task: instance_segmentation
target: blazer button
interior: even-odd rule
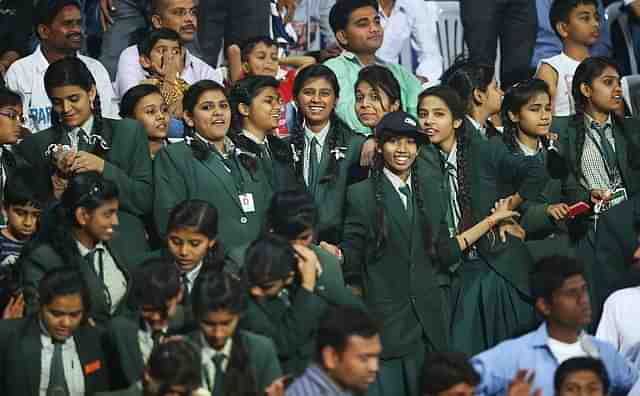
[[[243,224],[246,224],[248,222],[248,218],[244,216],[240,218],[240,222]]]

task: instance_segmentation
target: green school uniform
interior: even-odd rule
[[[142,382],[138,382],[125,389],[120,390],[111,392],[100,392],[95,395],[97,396],[142,396],[144,395],[142,386]]]
[[[113,243],[130,253],[139,254],[149,249],[145,234],[143,216],[151,211],[152,175],[151,160],[149,154],[147,135],[141,123],[130,119],[116,120],[104,118],[102,134],[110,147],[104,156],[105,164],[102,176],[117,185],[119,192],[119,223]],[[51,180],[53,169],[50,159],[45,154],[51,144],[70,144],[67,135],[54,128],[49,129],[29,136],[15,147],[16,152],[27,160],[33,168],[33,184],[42,196],[53,198],[53,190]],[[92,133],[96,133],[96,125],[94,121]],[[98,151],[97,146],[91,151]]]
[[[127,313],[127,295],[131,288],[129,270],[119,250],[110,242],[106,242],[105,244],[116,265],[127,281],[127,291],[112,315],[110,307],[105,291],[104,285],[91,265],[76,251],[71,262],[64,261],[50,244],[41,244],[26,254],[21,256],[18,263],[21,273],[24,291],[25,302],[28,312],[34,312],[38,307],[38,284],[47,272],[53,269],[68,266],[79,268],[90,290],[91,308],[87,315],[98,323],[104,323],[112,317]]]
[[[441,232],[442,241],[438,241],[438,255],[443,266],[449,269],[452,276],[451,297],[451,329],[453,347],[471,355],[494,346],[501,341],[512,337],[532,325],[534,312],[529,299],[529,274],[531,270],[532,259],[524,243],[510,235],[505,243],[501,242],[497,233],[488,233],[463,254],[450,254],[459,250],[456,239]],[[465,158],[468,168],[466,173],[467,187],[471,202],[472,224],[476,224],[491,214],[491,210],[496,201],[511,194],[514,185],[521,197],[526,200],[537,196],[546,184],[547,178],[543,167],[529,159],[512,155],[501,142],[496,142],[494,138],[487,141],[475,134],[470,134],[466,140]],[[427,196],[427,200],[442,200],[447,210],[451,210],[450,185],[442,154],[436,148],[426,147],[420,153],[419,163],[431,168],[438,167],[442,176],[438,179],[422,178],[422,183],[427,186],[441,181],[441,189],[432,186],[432,196]],[[441,214],[442,218],[446,223],[447,216]],[[462,200],[459,192],[458,203]],[[458,234],[454,229],[449,233]],[[455,248],[450,247],[453,241]]]
[[[307,366],[313,355],[315,342],[315,338],[320,318],[329,305],[348,305],[364,308],[362,301],[352,293],[345,285],[340,266],[337,258],[316,245],[309,246],[318,257],[322,271],[316,282],[316,287],[313,294],[302,287],[292,287],[281,296],[260,301],[250,299],[248,308],[240,322],[239,327],[257,334],[263,335],[273,340],[277,348],[279,358],[285,374],[299,375]],[[228,252],[226,268],[233,268],[239,271],[244,265],[244,254],[247,247],[239,247]]]
[[[382,358],[380,374],[368,394],[382,394],[390,388],[401,394],[418,395],[418,379],[425,353],[437,350],[447,350],[449,346],[448,325],[448,305],[443,288],[442,275],[436,263],[425,249],[421,220],[426,214],[418,209],[414,191],[412,195],[413,214],[409,215],[398,193],[385,175],[380,175],[377,181],[384,212],[384,230],[376,222],[376,182],[373,178],[355,184],[348,189],[343,241],[340,245],[344,253],[345,264],[349,270],[358,274],[362,280],[364,301],[368,309],[381,323]],[[381,247],[377,246],[376,236],[379,231],[386,232],[386,239]],[[436,237],[440,227],[431,226]]]
[[[167,223],[170,211],[179,203],[188,199],[200,199],[208,202],[216,207],[218,214],[219,239],[227,248],[248,243],[256,238],[262,226],[264,213],[270,198],[270,190],[260,178],[260,172],[249,173],[239,162],[237,155],[233,154],[228,162],[229,171],[218,154],[213,152],[204,160],[197,159],[189,145],[185,141],[168,146],[161,150],[154,160],[154,215],[159,234],[164,239],[166,235]],[[251,201],[243,205],[241,195]]]
[[[0,387],[4,396],[39,396],[40,392],[42,348],[41,336],[42,332],[39,315],[32,315],[23,319],[0,321]],[[97,328],[86,325],[82,325],[74,332],[73,337],[84,377],[84,384],[85,394],[89,395],[110,389],[110,380],[107,362],[101,343],[100,332]]]
[[[231,349],[232,356],[234,347],[242,347],[247,355],[247,359],[256,381],[256,394],[261,394],[272,382],[283,375],[277,357],[276,350],[271,340],[263,336],[246,331],[236,329],[236,333],[233,337],[233,343]],[[187,335],[187,337],[200,349],[204,348],[202,331],[198,330]],[[227,380],[232,361],[228,356],[229,362],[225,372],[225,381]],[[208,379],[203,377],[203,385],[208,384]],[[243,345],[236,345],[238,341]],[[202,362],[206,364],[213,364],[209,362]]]
[[[307,191],[313,195],[319,211],[318,240],[335,244],[341,241],[347,187],[354,182],[354,176],[363,173],[360,167],[360,156],[362,145],[365,141],[365,137],[350,130],[346,124],[335,117],[325,139],[318,169],[319,173],[316,184],[312,186],[306,185]],[[295,170],[298,176],[302,179],[306,152],[306,141],[304,137],[305,131],[301,130],[293,131],[285,141],[294,146],[300,146],[296,153]],[[334,156],[339,157],[337,164],[337,176],[332,176],[329,167]],[[335,141],[335,152],[331,152],[331,141]],[[300,143],[295,142],[300,139]]]

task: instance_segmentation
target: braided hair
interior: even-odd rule
[[[44,78],[45,89],[50,100],[52,99],[54,89],[66,86],[78,86],[88,93],[93,89],[95,90],[95,98],[92,105],[93,125],[93,131],[86,131],[99,136],[104,141],[105,145],[100,144],[96,144],[93,150],[94,154],[104,159],[112,144],[112,133],[110,129],[103,128],[102,107],[99,93],[97,91],[95,79],[83,61],[76,57],[65,57],[49,65],[45,73]],[[58,113],[52,110],[52,125],[55,131],[56,141],[61,141],[65,133],[63,123]]]
[[[458,187],[457,198],[462,216],[459,226],[459,231],[463,231],[473,226],[473,214],[470,187],[471,189],[471,165],[468,160],[469,148],[471,138],[467,133],[462,122],[459,127],[455,130],[457,156],[456,154],[457,178],[457,183]],[[452,120],[463,120],[465,115],[465,105],[456,91],[451,87],[444,85],[439,85],[427,89],[419,95],[418,101],[419,105],[426,97],[433,96],[437,97],[445,103],[452,115]]]
[[[508,89],[503,100],[501,115],[504,127],[503,136],[503,141],[510,151],[514,152],[518,152],[517,136],[520,129],[518,123],[513,121],[508,113],[519,114],[523,107],[527,105],[531,99],[541,94],[545,94],[550,98],[549,88],[546,82],[540,79],[534,78],[514,84],[514,85]],[[545,147],[549,144],[546,137],[540,137]]]
[[[576,140],[576,161],[574,168],[579,177],[583,177],[582,165],[582,161],[586,137],[585,114],[591,99],[584,96],[581,90],[582,85],[591,86],[596,79],[602,75],[607,67],[611,67],[620,75],[620,68],[614,61],[606,57],[591,57],[584,60],[575,71],[572,83],[572,96],[575,104]],[[624,127],[624,120],[614,112],[611,112],[612,120],[621,132],[626,142],[630,145],[629,152],[633,153],[638,151],[636,145],[627,133]],[[634,155],[629,155],[629,162],[632,167],[637,167]]]
[[[380,138],[380,150],[377,150],[374,156],[374,163],[372,169],[372,181],[374,186],[375,202],[375,218],[374,237],[376,249],[379,251],[384,248],[388,235],[388,228],[384,208],[383,179],[385,177],[383,171],[385,163],[382,152],[382,148],[387,140],[395,135],[385,131]],[[419,169],[418,162],[414,161],[411,170],[411,189],[415,197],[418,216],[423,236],[423,245],[426,253],[430,256],[435,256],[435,248],[432,240],[433,234],[430,223],[425,211],[425,203],[419,178]]]
[[[474,93],[476,89],[485,92],[494,79],[495,71],[495,66],[482,63],[463,57],[459,57],[451,67],[445,71],[441,77],[441,82],[455,90],[461,99],[466,113],[471,113],[478,104],[475,99]]]
[[[335,96],[334,105],[339,98],[339,84],[335,73],[329,68],[322,64],[316,64],[303,69],[297,74],[293,87],[293,93],[296,100],[307,83],[316,79],[323,79],[331,85]],[[344,135],[337,132],[348,128],[344,122],[335,114],[335,106],[330,115],[331,128],[327,136],[329,152],[333,152],[338,145],[346,146],[346,140]],[[302,110],[297,111],[296,127],[290,133],[293,148],[301,159],[305,148],[304,121],[304,115]],[[331,182],[335,181],[339,174],[339,166],[337,156],[330,156],[329,162],[326,174],[319,181],[320,183]],[[303,184],[303,170],[302,161],[298,161],[295,167],[296,177],[301,184]]]

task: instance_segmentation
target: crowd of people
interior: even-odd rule
[[[8,0],[0,29],[0,167],[0,394],[10,396],[180,396],[229,395],[505,396],[640,395],[640,207],[640,121],[624,102],[620,79],[626,74],[614,58],[601,0],[499,1],[460,0],[461,18],[469,51],[445,69],[436,31],[437,4],[415,0],[99,0],[41,0],[34,4]],[[399,51],[409,42],[417,58],[412,70],[398,63]],[[633,15],[638,1],[625,2],[625,10]],[[501,50],[500,65],[495,65],[498,38]]]

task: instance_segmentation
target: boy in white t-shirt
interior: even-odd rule
[[[589,51],[599,38],[601,22],[596,0],[555,0],[552,5],[549,14],[551,25],[563,43],[563,52],[558,55],[541,60],[535,76],[547,82],[553,100],[554,116],[566,116],[574,114],[575,110],[572,100],[572,81],[574,72],[580,63],[589,56]]]

